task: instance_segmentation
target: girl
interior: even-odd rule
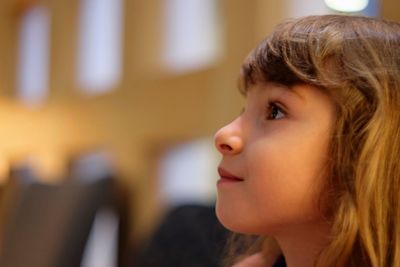
[[[241,84],[240,88],[247,100],[242,115],[215,133],[215,145],[223,157],[218,170],[221,178],[218,182],[217,216],[223,225],[233,231],[244,235],[232,238],[228,264],[238,266],[266,267],[275,266],[301,267],[316,266],[321,267],[352,266],[389,267],[400,266],[400,138],[400,24],[363,17],[332,15],[307,17],[286,22],[278,26],[272,34],[255,48],[242,65],[240,78]]]

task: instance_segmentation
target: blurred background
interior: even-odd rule
[[[153,234],[170,210],[181,205],[191,204],[212,206],[215,200],[216,168],[219,158],[213,147],[212,136],[218,128],[231,120],[240,112],[243,100],[236,88],[236,79],[241,62],[251,49],[271,31],[275,25],[284,19],[314,14],[343,13],[359,14],[400,21],[400,2],[396,0],[192,0],[0,0],[0,260],[1,266],[27,266],[24,257],[31,262],[40,261],[37,251],[31,258],[21,252],[40,248],[43,258],[62,250],[62,244],[80,244],[77,263],[64,266],[107,267],[128,266],[136,252]],[[61,266],[54,257],[46,263],[31,266]],[[71,238],[79,233],[81,240]]]

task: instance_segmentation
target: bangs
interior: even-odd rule
[[[240,70],[239,85],[239,90],[244,94],[247,92],[248,88],[258,83],[272,82],[284,85],[290,87],[296,84],[306,83],[294,73],[284,59],[281,51],[275,51],[270,47],[268,42],[263,42],[254,50],[250,54],[245,61]]]
[[[315,64],[322,62],[315,62],[315,58],[318,48],[318,39],[325,39],[321,35],[319,31],[311,28],[307,25],[301,25],[302,23],[289,20],[287,22],[280,24],[270,36],[264,40],[250,53],[241,67],[240,76],[240,84],[239,88],[242,93],[245,93],[249,87],[258,83],[272,82],[284,85],[288,87],[298,84],[306,84],[319,85],[319,81],[316,76]],[[323,58],[319,58],[318,61]]]

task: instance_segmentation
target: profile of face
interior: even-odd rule
[[[221,223],[230,230],[241,233],[274,235],[293,227],[311,227],[324,219],[318,202],[326,175],[324,171],[326,166],[332,129],[335,118],[335,105],[331,97],[321,90],[310,85],[296,85],[289,88],[280,84],[270,83],[261,83],[253,86],[247,91],[245,109],[236,119],[219,130],[215,135],[215,146],[222,155],[222,159],[218,170],[221,178],[217,183],[218,194],[216,208],[217,215]]]

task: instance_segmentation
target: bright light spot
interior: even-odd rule
[[[96,267],[103,266],[112,267],[117,266],[117,259],[118,237],[118,227],[119,221],[117,216],[114,212],[110,210],[105,209],[99,211],[96,215],[86,246],[83,256],[81,267]]]
[[[162,201],[172,206],[176,206],[191,203],[198,203],[207,204],[211,203],[215,200],[216,190],[215,184],[217,176],[216,171],[219,159],[218,155],[215,151],[212,140],[208,138],[195,140],[188,143],[182,144],[168,151],[161,160],[160,167],[160,193]]]
[[[104,93],[113,89],[120,79],[122,64],[122,33],[123,11],[123,0],[81,0],[78,60],[78,77],[79,85],[85,93],[92,94]]]
[[[166,13],[163,59],[169,69],[175,72],[184,72],[203,68],[210,65],[216,61],[220,53],[221,47],[221,40],[220,25],[218,11],[218,1],[214,0],[166,0]]]
[[[369,1],[367,0],[325,0],[326,5],[330,8],[337,11],[342,12],[356,12],[361,11],[367,7]]]
[[[46,98],[48,91],[48,80],[49,44],[49,37],[50,17],[47,9],[42,6],[36,6],[26,11],[21,20],[19,35],[18,74],[17,87],[18,88],[17,93],[20,100],[29,105],[36,105],[41,103]]]

